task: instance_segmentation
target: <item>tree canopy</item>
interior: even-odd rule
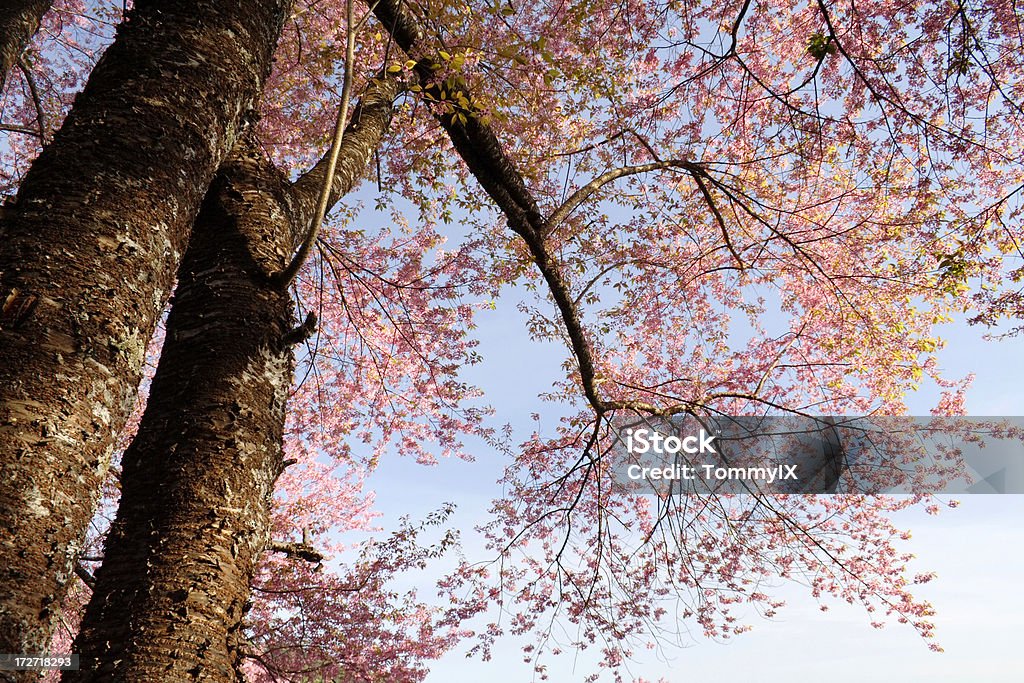
[[[1020,317],[1024,39],[1012,1],[832,2],[625,0],[563,2],[234,0],[114,3],[62,0],[12,3],[11,20],[0,13],[4,78],[0,109],[0,186],[9,197],[0,220],[0,526],[0,650],[25,653],[63,643],[84,661],[66,680],[421,680],[431,659],[464,640],[485,656],[498,637],[522,637],[542,674],[544,654],[595,646],[616,679],[634,647],[689,625],[717,639],[749,630],[734,614],[741,604],[771,616],[783,605],[763,587],[767,578],[804,576],[813,594],[863,604],[875,624],[892,618],[932,638],[931,607],[911,592],[931,575],[908,576],[892,511],[935,502],[926,496],[729,496],[637,497],[609,485],[615,420],[640,416],[906,413],[906,396],[928,382],[944,392],[933,413],[959,415],[969,380],[941,376],[941,325],[960,315],[984,324]],[[504,494],[483,528],[493,563],[469,557],[440,584],[446,605],[396,593],[389,581],[452,550],[455,533],[432,543],[420,534],[445,525],[446,509],[353,552],[343,545],[344,531],[369,528],[372,499],[361,480],[383,458],[469,457],[479,442],[505,455]],[[502,387],[467,385],[463,369],[478,362],[474,314],[511,301],[525,308],[531,337],[565,348],[564,371],[544,397],[564,419],[518,443],[490,408]],[[512,617],[476,627],[494,603]],[[574,624],[571,639],[553,639],[554,620]]]

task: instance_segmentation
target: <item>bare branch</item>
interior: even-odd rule
[[[548,230],[553,232],[571,213],[605,185],[619,178],[671,168],[691,169],[692,163],[682,160],[671,160],[667,161],[658,161],[644,164],[624,166],[604,173],[578,189],[548,217]]]
[[[741,272],[745,269],[745,264],[736,251],[731,241],[728,230],[723,217],[714,201],[714,200],[702,177],[703,170],[698,169],[690,171],[708,206],[712,212],[720,228],[726,246],[738,265]]]
[[[39,131],[26,126],[0,123],[0,131],[5,131],[19,133],[36,137],[41,137]]]
[[[552,213],[548,220],[548,230],[553,231],[577,208],[605,185],[619,178],[671,168],[685,169],[692,176],[712,213],[720,227],[725,245],[738,264],[741,271],[745,269],[745,265],[733,245],[724,219],[703,179],[707,172],[698,164],[684,160],[666,160],[637,165],[624,166],[604,173],[580,188]],[[653,154],[653,150],[648,147],[649,151]]]
[[[34,77],[23,56],[19,59],[18,66],[25,79],[29,89],[30,95],[36,110],[36,117],[39,137],[45,144],[47,127],[46,116],[37,85]]]

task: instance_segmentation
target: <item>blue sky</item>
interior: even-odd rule
[[[960,497],[961,507],[932,517],[917,509],[902,513],[898,521],[914,533],[905,548],[916,555],[911,571],[936,571],[939,577],[917,591],[937,608],[937,640],[947,651],[937,655],[909,628],[893,624],[879,631],[870,626],[868,615],[860,608],[835,604],[824,614],[802,586],[780,584],[773,594],[787,600],[787,606],[771,621],[750,613],[753,630],[724,644],[697,637],[689,647],[644,652],[628,673],[654,680],[764,682],[812,680],[847,681],[1024,681],[1024,654],[1017,643],[1024,630],[1024,595],[1018,583],[1024,575],[1024,496],[973,495]],[[404,513],[419,517],[449,500],[459,504],[453,523],[462,530],[466,555],[474,559],[488,559],[471,527],[486,520],[490,501],[502,492],[495,483],[506,461],[498,454],[478,450],[476,462],[444,461],[432,469],[386,457],[371,480],[386,527]],[[536,398],[560,374],[561,350],[554,345],[531,343],[513,303],[505,301],[478,319],[484,363],[471,379],[483,385],[502,422],[527,426],[530,412],[540,412],[549,428],[557,422],[557,408]],[[978,375],[967,403],[972,415],[1020,415],[1020,340],[983,341],[982,330],[956,323],[942,332],[951,343],[938,356],[947,376]],[[529,664],[523,662],[520,650],[525,641],[509,639],[500,642],[490,662],[464,658],[464,646],[434,664],[427,683],[464,682],[512,683],[536,680]],[[547,657],[551,681],[581,681],[596,669],[594,654]],[[935,402],[936,391],[927,389],[911,400],[911,411],[924,415]],[[429,578],[408,576],[409,586],[419,586],[421,598],[430,594]]]

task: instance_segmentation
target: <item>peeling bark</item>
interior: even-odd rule
[[[25,47],[38,30],[41,20],[52,4],[52,0],[7,0],[0,7],[0,92],[4,88],[8,74],[18,61]]]
[[[233,145],[261,89],[283,21],[287,0],[139,0],[95,69],[61,129],[32,166],[0,222],[0,604],[0,652],[40,652],[46,647],[56,608],[64,594],[111,455],[115,434],[122,428],[134,400],[146,346],[169,291],[196,212],[213,175]]]
[[[290,295],[274,279],[303,235],[313,185],[326,180],[320,163],[293,187],[252,142],[246,143],[219,171],[199,213],[179,276],[164,348],[138,434],[123,457],[122,498],[75,648],[81,654],[82,670],[65,674],[65,682],[124,681],[240,681],[244,647],[241,633],[251,582],[261,551],[288,551],[308,561],[323,559],[306,544],[287,546],[270,542],[269,505],[275,480],[284,467],[281,446],[285,417],[285,400],[292,381],[294,324]],[[387,127],[397,86],[383,83],[364,99],[350,124],[333,186],[339,196],[353,186]]]

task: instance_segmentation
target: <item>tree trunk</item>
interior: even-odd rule
[[[46,648],[54,615],[74,566],[118,432],[123,426],[135,398],[145,349],[165,301],[202,197],[260,92],[283,21],[287,0],[139,0],[95,69],[60,131],[32,166],[0,223],[0,580],[0,652],[38,652]]]
[[[294,248],[304,237],[317,195],[327,177],[323,161],[291,186],[252,141],[247,143],[220,169],[204,202],[181,268],[163,351],[138,434],[123,457],[121,502],[75,649],[81,654],[82,670],[65,674],[65,681],[237,681],[243,653],[241,630],[255,565],[270,541],[269,508],[273,485],[282,468],[281,441],[285,418],[285,399],[292,382],[292,346],[301,336],[291,329],[292,305],[285,285],[270,277],[284,269]],[[388,125],[398,83],[390,80],[371,86],[349,125],[332,186],[333,201],[353,187]]]
[[[6,0],[0,7],[0,92],[4,88],[8,73],[18,61],[26,45],[36,33],[43,16],[50,8],[53,0]]]
[[[217,175],[200,212],[180,272],[164,346],[139,432],[123,457],[121,502],[76,647],[82,658],[82,671],[65,675],[70,681],[232,681],[240,678],[239,630],[255,565],[268,540],[268,504],[280,467],[285,401],[292,377],[291,350],[283,339],[292,325],[292,303],[286,290],[272,284],[269,277],[286,265],[291,231],[278,228],[289,221],[285,179],[257,152],[247,149],[233,157]]]

